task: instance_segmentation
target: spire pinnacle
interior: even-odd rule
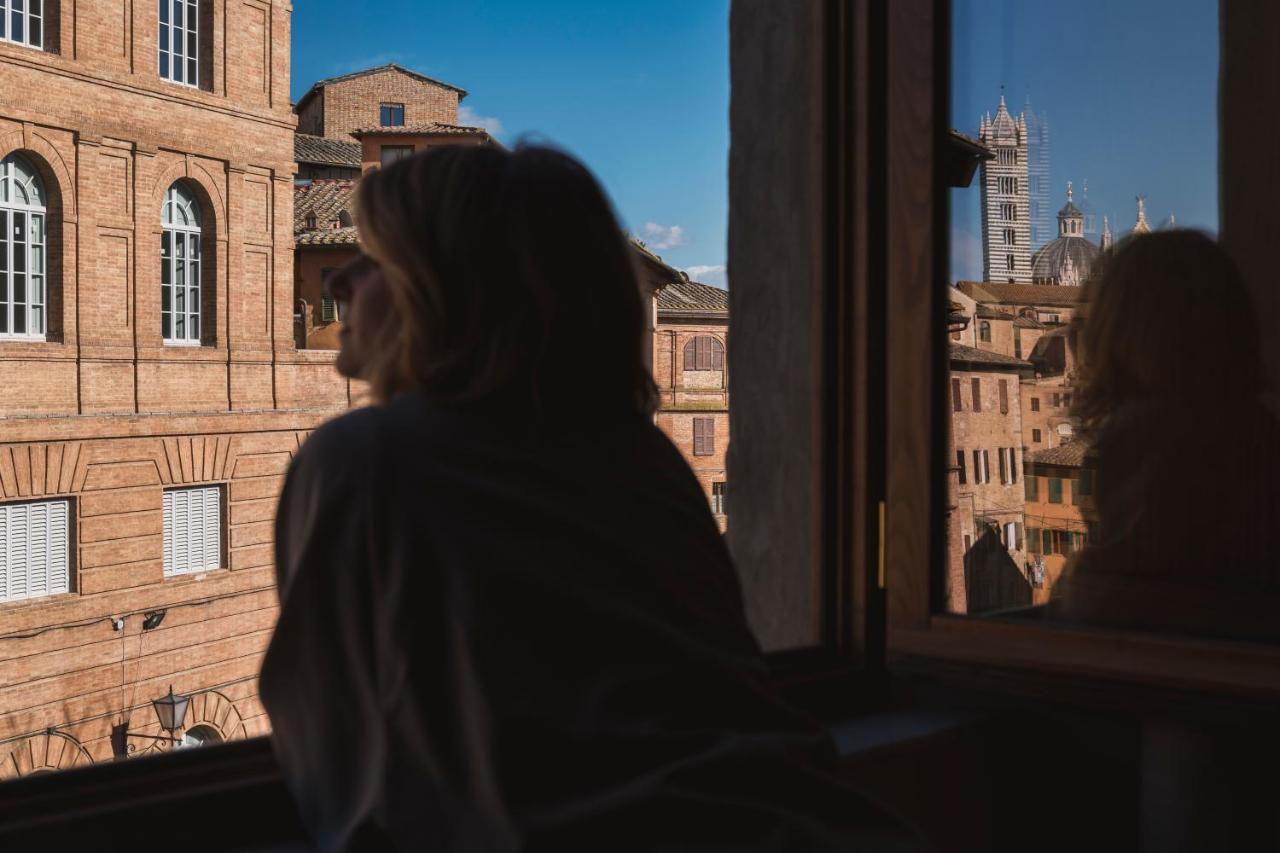
[[[1069,203],[1073,201],[1073,193],[1072,182],[1069,180],[1067,183],[1067,200]]]

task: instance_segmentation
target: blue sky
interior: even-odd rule
[[[673,265],[692,271],[696,279],[723,286],[727,213],[728,95],[728,0],[652,0],[643,4],[572,0],[453,0],[375,0],[355,7],[347,0],[304,0],[293,7],[292,92],[296,100],[318,79],[392,61],[466,89],[464,121],[491,123],[507,145],[523,137],[555,143],[580,157],[601,179],[625,225]]]
[[[1033,109],[1047,113],[1050,131],[1051,209],[1055,211],[1065,202],[1065,182],[1073,180],[1078,205],[1083,181],[1088,180],[1090,201],[1099,216],[1107,214],[1118,237],[1135,222],[1135,195],[1146,195],[1148,220],[1156,227],[1173,212],[1179,225],[1218,231],[1217,142],[1218,3],[1214,0],[1064,0],[954,0],[952,125],[976,136],[979,114],[996,111],[1003,83],[1009,107],[1018,109],[1029,96]],[[977,179],[970,188],[952,193],[952,279],[981,276],[979,187]]]

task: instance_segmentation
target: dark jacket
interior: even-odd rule
[[[882,818],[823,774],[832,757],[824,734],[772,697],[759,648],[746,624],[740,587],[702,490],[678,452],[646,417],[594,424],[589,409],[553,429],[540,429],[524,418],[468,415],[406,394],[388,405],[353,411],[318,429],[297,454],[282,494],[276,534],[281,614],[261,675],[261,696],[273,722],[275,750],[306,824],[324,849],[486,850],[833,850],[896,835]]]

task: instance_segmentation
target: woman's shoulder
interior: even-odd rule
[[[346,412],[322,424],[311,433],[298,449],[290,469],[290,476],[296,479],[302,478],[312,482],[334,483],[353,479],[371,466],[385,430],[385,413],[377,406],[368,406]]]

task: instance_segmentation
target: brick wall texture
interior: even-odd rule
[[[356,129],[378,126],[380,122],[380,104],[385,103],[404,104],[404,124],[416,125],[434,122],[457,124],[460,92],[393,68],[387,68],[374,73],[362,74],[322,85],[317,92],[299,103],[298,128],[300,132],[333,138],[348,139]]]
[[[683,454],[703,488],[709,502],[713,499],[714,483],[727,483],[725,456],[729,443],[729,409],[727,359],[723,370],[684,370],[683,351],[689,342],[700,336],[711,336],[727,348],[727,313],[722,319],[693,322],[683,318],[668,318],[659,311],[653,346],[654,374],[660,397],[660,409],[656,422]],[[710,419],[713,438],[701,446],[702,454],[695,453],[695,419]],[[727,513],[716,514],[722,531],[727,529]]]
[[[157,77],[155,3],[45,0],[55,35],[43,51],[0,42],[0,157],[16,153],[35,166],[45,184],[49,210],[50,332],[45,341],[0,340],[0,503],[59,497],[71,500],[71,593],[0,605],[0,778],[110,758],[109,728],[127,717],[134,732],[159,733],[151,701],[170,687],[193,697],[187,728],[202,724],[227,739],[264,733],[268,724],[257,698],[256,672],[275,617],[271,519],[283,472],[310,429],[348,404],[349,388],[332,370],[332,353],[298,352],[293,333],[292,192],[294,119],[289,98],[290,3],[279,0],[208,1],[203,7],[201,88],[174,85]],[[198,199],[203,228],[204,341],[198,346],[165,345],[160,326],[160,211],[165,192],[179,181]],[[165,579],[162,569],[161,501],[166,487],[216,484],[223,493],[224,553],[218,570]],[[166,609],[161,626],[142,632],[143,611]],[[124,629],[116,632],[109,618],[125,615]],[[139,752],[162,748],[139,739]]]

